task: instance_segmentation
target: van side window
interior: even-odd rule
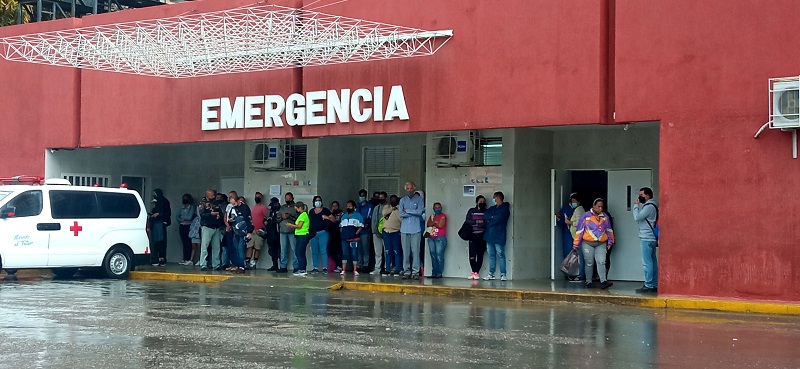
[[[66,219],[97,218],[97,204],[94,192],[86,191],[58,191],[53,190],[49,191],[52,216],[55,219]]]
[[[8,210],[14,208],[15,217],[27,217],[40,215],[43,207],[43,198],[42,191],[38,190],[31,191],[27,191],[22,193],[8,202],[7,204],[3,206],[2,211]]]
[[[139,204],[134,194],[118,193],[95,192],[99,203],[100,217],[105,218],[138,218],[141,211]]]

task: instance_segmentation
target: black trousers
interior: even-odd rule
[[[280,240],[279,236],[268,235],[266,240],[267,246],[267,250],[268,254],[273,262],[277,264],[277,262],[280,258]]]
[[[472,272],[479,273],[483,262],[484,255],[486,251],[486,241],[480,235],[479,237],[469,241],[469,260]]]
[[[192,244],[190,236],[189,238],[189,233],[190,225],[185,225],[181,224],[179,227],[179,232],[183,247],[183,260],[190,260],[191,256],[192,248]]]

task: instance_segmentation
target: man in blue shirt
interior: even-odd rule
[[[484,217],[486,228],[484,234],[484,238],[487,243],[487,249],[489,256],[489,274],[482,279],[487,280],[495,280],[495,275],[496,259],[500,264],[500,281],[507,281],[506,270],[505,246],[506,242],[507,225],[510,215],[510,203],[504,201],[504,194],[498,191],[494,193],[492,201],[493,206],[487,209]]]
[[[370,254],[372,250],[371,243],[371,225],[372,215],[374,208],[373,204],[367,200],[367,192],[364,188],[359,191],[358,202],[356,206],[356,212],[360,214],[364,224],[364,229],[360,232],[361,246],[359,249],[358,264],[359,269],[366,270],[368,269],[370,260]]]
[[[399,215],[401,219],[401,225],[400,229],[403,254],[403,269],[404,267],[403,279],[419,279],[420,263],[419,249],[421,241],[423,213],[425,209],[422,197],[415,193],[416,188],[414,182],[406,182],[405,187],[406,194],[400,201],[398,208]]]

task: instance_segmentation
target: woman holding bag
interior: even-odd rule
[[[434,214],[428,218],[426,225],[427,227],[426,232],[431,260],[432,271],[430,278],[442,278],[444,263],[444,254],[447,244],[446,232],[447,222],[447,216],[443,213],[441,203],[437,202],[433,205]]]

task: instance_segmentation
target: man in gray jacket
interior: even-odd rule
[[[280,269],[276,272],[281,273],[288,273],[288,258],[292,257],[293,272],[297,272],[299,264],[297,258],[293,257],[296,244],[294,230],[287,225],[296,221],[298,215],[294,205],[294,198],[292,192],[287,192],[285,195],[285,199],[286,203],[279,210],[280,219],[279,226],[281,251],[280,262]]]
[[[634,201],[635,205],[632,210],[633,216],[638,225],[639,235],[641,242],[643,264],[645,277],[644,286],[636,290],[637,293],[657,293],[658,281],[658,270],[657,251],[658,241],[656,232],[656,228],[658,217],[658,208],[657,203],[653,198],[653,191],[648,187],[644,187],[640,189],[638,198]]]
[[[371,225],[374,249],[375,257],[375,266],[373,270],[370,274],[374,275],[379,273],[382,274],[386,274],[386,270],[382,271],[383,262],[384,246],[382,237],[382,233],[378,231],[378,227],[380,220],[383,216],[382,213],[383,207],[386,204],[387,192],[379,192],[377,200],[372,213]]]

